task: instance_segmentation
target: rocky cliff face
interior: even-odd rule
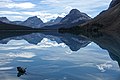
[[[111,4],[110,4],[109,8],[111,8],[118,4],[119,2],[120,4],[120,0],[112,0]]]

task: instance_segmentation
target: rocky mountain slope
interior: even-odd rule
[[[114,0],[111,2],[113,3],[111,3],[109,8],[107,8],[109,9],[100,13],[100,14],[90,21],[86,23],[79,26],[79,27],[84,29],[88,30],[92,31],[91,30],[95,31],[93,30],[103,30],[110,31],[108,30],[115,31],[119,31],[120,29],[120,4],[119,0],[114,1]]]
[[[40,28],[43,23],[43,21],[39,18],[36,16],[32,16],[34,17],[29,17],[28,19],[21,23],[19,24],[21,25],[30,27],[35,28]]]
[[[17,25],[25,26],[33,28],[40,28],[41,26],[42,24],[43,26],[43,21],[39,18],[36,16],[32,16],[34,17],[29,17],[27,20],[23,21],[11,21],[9,20],[5,17],[0,17],[0,20],[1,22],[10,24]]]
[[[54,25],[60,23],[60,21],[64,18],[60,17],[55,18],[57,19],[52,19],[49,21],[43,24],[43,26],[47,26]]]
[[[83,23],[91,19],[87,14],[83,13],[76,9],[72,9],[69,14],[64,17],[61,21],[60,24],[69,24],[79,22],[79,23]]]
[[[83,13],[76,9],[72,9],[69,13],[69,14],[64,17],[60,22],[60,23],[50,26],[46,26],[42,28],[47,29],[58,29],[62,27],[65,28],[70,28],[70,27],[78,25],[86,22],[92,19],[87,15],[88,14]]]
[[[11,22],[5,17],[0,17],[0,21],[2,22],[9,23]]]
[[[120,0],[112,0],[112,2],[110,4],[109,8],[111,8],[115,6],[119,3],[120,3]]]
[[[55,19],[53,19],[45,23],[43,23],[43,21],[39,18],[37,16],[29,17],[27,20],[23,21],[10,21],[5,17],[0,17],[0,21],[3,22],[11,24],[20,25],[29,27],[33,28],[37,28],[52,29],[57,29],[62,27],[66,28],[70,28],[70,27],[78,25],[86,22],[92,19],[87,15],[88,14],[83,13],[76,9],[72,9],[69,13],[69,14],[64,17],[65,18],[58,17]]]

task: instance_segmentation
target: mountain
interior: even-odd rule
[[[34,17],[30,17],[19,25],[27,26],[33,28],[40,28],[42,26],[43,22],[41,19],[36,16],[32,16]]]
[[[64,17],[65,18],[58,17],[55,19],[53,19],[47,22],[48,23],[43,23],[43,21],[39,18],[37,16],[29,17],[27,20],[23,21],[9,21],[6,17],[2,17],[1,16],[0,21],[11,24],[20,25],[29,27],[33,28],[37,28],[50,29],[57,29],[63,27],[67,28],[81,24],[86,22],[92,19],[87,15],[88,14],[83,13],[76,9],[72,9],[69,13],[69,14]]]
[[[109,31],[110,32],[111,31],[115,31],[119,32],[120,30],[120,3],[119,0],[113,1],[115,0],[113,0],[111,4],[110,5],[111,8],[109,8],[106,10],[101,12],[101,13],[91,20],[83,24],[75,26],[76,27],[69,28],[69,32],[73,32],[74,29],[74,33],[79,32],[80,32],[80,30],[85,33],[86,31],[86,33],[91,32],[95,33],[99,31],[103,31],[108,32]],[[118,1],[119,3],[117,3]]]
[[[0,17],[0,21],[6,23],[12,24],[25,26],[33,28],[40,28],[44,26],[48,26],[58,24],[62,19],[62,17],[58,17],[55,19],[53,19],[45,23],[43,23],[43,21],[39,18],[36,16],[32,16],[34,17],[29,17],[27,20],[23,21],[10,21],[5,17]]]
[[[23,21],[10,21],[5,17],[0,17],[0,21],[6,23],[12,24],[25,26],[33,28],[39,28],[43,25],[43,21],[39,18],[36,16],[32,16],[34,17],[29,17],[27,20]]]
[[[0,17],[0,21],[4,23],[13,24],[17,25],[21,25],[22,23],[22,21],[11,21],[8,19],[6,18],[8,17]]]
[[[80,24],[85,22],[91,19],[87,14],[83,13],[76,9],[72,9],[69,14],[64,17],[61,21],[60,24],[69,24],[79,22]]]
[[[53,25],[60,23],[60,22],[62,19],[62,17],[57,17],[56,19],[52,19],[49,21],[45,23],[44,22],[44,26],[48,26]]]
[[[23,21],[9,21],[6,17],[2,17],[1,16],[0,21],[11,24],[20,25],[29,27],[33,28],[37,28],[52,29],[57,29],[63,27],[67,28],[78,25],[79,24],[85,23],[87,21],[91,20],[91,19],[87,14],[83,13],[76,9],[72,9],[69,14],[64,17],[65,18],[58,17],[55,19],[53,19],[47,22],[48,23],[43,23],[43,21],[39,18],[37,16],[29,17],[27,20]]]
[[[98,26],[101,25],[101,27],[100,29],[108,31],[109,30],[113,31],[114,30],[120,30],[120,8],[119,10],[120,6],[120,2],[118,1],[120,0],[117,0],[113,3],[114,0],[113,0],[111,4],[110,5],[111,8],[108,8],[108,10],[102,12],[89,23],[87,25],[89,24],[89,27],[94,28],[95,28],[94,25],[94,24],[100,24],[98,25],[95,25],[98,29],[100,26]],[[116,2],[119,2],[119,3],[118,3],[115,5]]]
[[[56,24],[60,22],[63,18],[61,17],[57,17],[53,22]]]
[[[10,23],[10,21],[5,17],[0,17],[0,21],[6,23]]]
[[[86,22],[92,19],[87,15],[88,14],[83,13],[76,9],[72,9],[69,13],[69,14],[64,17],[60,22],[60,23],[53,25],[49,26],[45,26],[42,28],[47,29],[58,29],[63,27],[64,28],[68,28],[81,24]]]

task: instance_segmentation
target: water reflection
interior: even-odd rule
[[[106,49],[109,53],[109,54],[112,59],[117,61],[120,67],[120,34],[116,32],[110,32],[108,33],[100,33],[103,35],[99,36],[95,37],[96,36],[89,34],[91,35],[87,35],[90,39],[100,46],[102,49]]]
[[[23,75],[26,75],[26,73],[18,72],[17,75],[17,77],[19,77]]]
[[[119,37],[116,38],[114,35],[107,35],[107,34],[99,36],[100,37],[88,36],[86,37],[82,35],[76,35],[65,33],[67,34],[63,34],[55,32],[44,32],[40,33],[32,33],[22,34],[24,33],[13,35],[8,36],[0,37],[0,75],[1,73],[0,78],[4,80],[8,79],[15,80],[35,80],[33,79],[40,80],[119,80],[119,76],[120,70],[118,66],[117,62],[118,61],[119,64],[119,54],[120,50],[119,43]],[[27,68],[27,75],[25,75],[17,74],[16,69],[17,66],[22,66]],[[21,77],[17,78],[16,74]],[[5,67],[9,68],[10,69],[5,69]],[[116,60],[117,61],[114,61],[112,60]],[[110,44],[112,43],[113,45]]]
[[[50,39],[52,41],[56,41],[58,43],[64,43],[68,46],[69,46],[72,51],[76,51],[83,47],[87,46],[90,42],[87,38],[83,36],[79,36],[71,34],[65,33],[67,34],[61,34],[57,32],[47,32],[37,33],[33,33],[26,35],[23,34],[24,32],[21,33],[22,36],[17,36],[18,35],[14,36],[13,34],[13,37],[3,38],[2,36],[0,39],[0,43],[5,44],[6,44],[11,40],[20,40],[24,39],[25,40],[31,44],[35,44],[36,45],[42,41],[44,37],[45,38]],[[20,33],[18,34],[20,35]]]

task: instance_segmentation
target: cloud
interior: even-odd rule
[[[7,17],[9,20],[14,21],[23,20],[21,21],[25,20],[25,17],[23,15],[22,16],[20,12],[10,11],[0,11],[0,16],[3,17]]]
[[[12,2],[12,0],[0,0],[0,2]]]
[[[51,4],[56,3],[60,3],[60,1],[58,0],[44,0],[40,2],[43,4]]]
[[[26,18],[23,16],[21,16],[17,15],[19,16],[15,15],[7,15],[5,16],[5,15],[2,17],[7,17],[10,21],[24,21]]]
[[[7,15],[11,14],[14,15],[12,14],[20,15],[21,13],[20,12],[8,11],[0,11],[0,14],[7,14]]]
[[[21,16],[9,16],[15,19],[23,19],[25,17]]]
[[[0,1],[0,5],[1,3],[0,8],[13,8],[26,9],[30,9],[35,7],[36,5],[30,2],[24,2],[18,3],[14,2],[11,0],[7,0],[3,1],[4,0]]]
[[[73,9],[73,7],[71,6],[66,6],[65,9],[66,10],[68,11]]]
[[[6,5],[5,6],[5,7],[10,8],[18,8],[25,9],[34,8],[35,6],[35,4],[28,2],[24,2],[26,3],[13,3]]]
[[[21,20],[21,21],[25,20],[25,17],[24,16],[20,16],[10,15],[1,15],[1,16],[9,18],[7,19],[11,21],[16,21]]]

